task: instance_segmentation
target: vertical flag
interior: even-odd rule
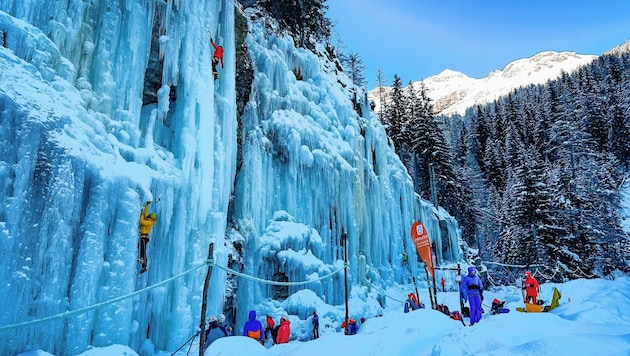
[[[435,278],[433,262],[432,253],[429,237],[427,232],[423,225],[419,222],[415,222],[411,228],[411,237],[416,247],[418,253],[421,259],[426,265],[431,274]]]

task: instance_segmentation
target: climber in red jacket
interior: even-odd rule
[[[212,69],[213,75],[215,80],[218,79],[218,74],[217,65],[220,61],[221,63],[222,68],[224,68],[224,62],[223,55],[224,51],[223,47],[218,45],[213,41],[212,36],[210,36],[210,42],[214,49],[214,51],[212,59]]]

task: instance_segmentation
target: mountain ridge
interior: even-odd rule
[[[427,94],[433,101],[435,113],[441,115],[463,115],[467,109],[475,105],[487,103],[507,94],[516,88],[532,84],[541,84],[558,77],[563,72],[571,72],[580,67],[589,63],[597,57],[596,55],[584,55],[571,52],[542,51],[531,57],[518,59],[509,63],[501,70],[492,71],[484,78],[472,78],[463,73],[450,69],[446,69],[436,75],[414,83],[415,87],[419,89],[421,82],[427,90]],[[374,101],[376,111],[380,112],[379,87],[368,90],[368,99]],[[385,98],[391,91],[391,87],[383,87],[383,94]]]

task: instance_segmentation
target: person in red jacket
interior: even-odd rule
[[[276,342],[278,344],[288,343],[290,338],[290,322],[288,316],[284,315],[286,316],[281,317],[280,321],[280,325],[278,331]]]
[[[224,63],[223,54],[224,50],[222,46],[217,45],[213,40],[211,35],[210,39],[211,45],[212,45],[214,49],[214,53],[212,59],[212,69],[213,75],[215,80],[218,79],[218,74],[217,65],[220,61],[221,63],[222,68],[224,68]]]
[[[525,294],[525,298],[524,302],[527,303],[530,299],[532,304],[537,304],[537,295],[539,291],[539,285],[537,281],[531,274],[529,271],[525,272],[526,278],[524,282],[523,288],[526,292]]]
[[[266,317],[265,336],[268,340],[269,338],[269,334],[273,332],[274,327],[275,323],[271,315],[267,314]]]
[[[409,293],[408,296],[408,298],[412,300],[415,304],[416,308],[414,310],[418,308],[419,308],[419,302],[415,294],[413,293]]]

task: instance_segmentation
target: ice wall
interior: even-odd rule
[[[400,266],[403,248],[412,257],[416,253],[408,238],[412,221],[422,220],[436,244],[457,245],[457,224],[448,215],[415,197],[410,179],[389,145],[382,126],[359,94],[363,116],[358,115],[351,101],[353,86],[327,57],[325,47],[314,52],[296,47],[269,24],[272,35],[265,33],[262,22],[252,23],[246,45],[254,68],[254,84],[240,126],[241,143],[237,143],[235,88],[234,4],[232,0],[19,1],[5,0],[0,2],[0,260],[1,299],[16,306],[0,310],[0,344],[4,355],[39,349],[58,355],[79,354],[91,346],[128,345],[144,355],[175,349],[197,331],[208,244],[215,241],[215,263],[226,265],[230,251],[225,245],[224,236],[243,238],[243,272],[266,280],[283,271],[291,281],[312,279],[339,269],[342,260],[341,233],[349,233],[350,283],[360,287],[366,278],[381,285],[405,281],[409,273]],[[159,215],[148,249],[149,273],[138,275],[137,255],[138,215],[145,200],[154,200],[151,209]],[[248,309],[271,296],[271,288],[241,278],[235,302],[239,325]],[[291,293],[309,287],[333,306],[342,303],[342,277],[288,289]],[[229,282],[225,273],[215,268],[208,298],[208,314],[221,312]],[[216,81],[211,78],[209,34],[225,48],[225,65]],[[143,104],[143,86],[149,68],[162,74],[156,103]],[[446,252],[439,246],[438,261],[459,259],[458,249]],[[157,39],[160,66],[153,67],[152,35]],[[133,294],[186,271],[191,272],[145,292]],[[236,150],[240,150],[243,162],[236,176]],[[58,315],[106,303],[81,314]],[[109,300],[131,294],[135,296],[113,303]],[[226,235],[227,221],[236,223]],[[411,257],[414,274],[419,267]]]
[[[198,269],[174,281],[128,299],[80,314],[33,324],[29,322],[102,303],[152,285],[204,263],[210,242],[224,237],[227,208],[234,179],[236,128],[234,87],[233,4],[232,0],[20,1],[0,1],[0,136],[0,203],[0,276],[4,284],[0,297],[16,307],[0,311],[0,327],[24,323],[28,325],[0,330],[1,354],[13,354],[37,348],[59,355],[79,354],[91,345],[125,344],[144,354],[175,348],[197,330],[204,269]],[[151,210],[159,214],[148,249],[149,273],[138,275],[137,254],[138,216],[144,200],[154,200]],[[142,95],[153,35],[158,35],[162,82],[155,104],[143,105]],[[225,67],[219,80],[213,81],[210,69],[211,48],[208,33],[225,46]],[[217,262],[225,257],[217,248]],[[222,299],[216,292],[211,298]]]
[[[401,263],[403,249],[408,252],[413,275],[424,276],[424,270],[416,263],[414,246],[410,239],[410,227],[415,220],[423,221],[435,242],[438,261],[457,261],[460,257],[457,241],[459,233],[456,222],[442,210],[434,209],[430,203],[419,200],[414,193],[411,179],[391,147],[382,125],[369,109],[365,100],[360,93],[356,104],[361,106],[362,118],[356,111],[352,100],[355,92],[360,92],[326,55],[328,49],[320,46],[315,52],[294,46],[294,41],[249,8],[248,15],[253,18],[246,43],[255,69],[253,91],[242,118],[243,155],[247,157],[237,176],[235,194],[235,214],[236,228],[245,239],[244,258],[244,273],[269,280],[278,274],[288,277],[288,281],[306,281],[327,275],[343,262],[342,234],[347,232],[349,240],[350,284],[356,286],[365,285],[364,277],[381,286],[409,282],[411,274]],[[247,320],[247,311],[273,296],[273,290],[256,281],[240,279],[238,293],[239,325]],[[289,286],[289,294],[305,288],[313,289],[329,305],[342,305],[344,300],[343,275],[337,275],[329,280],[302,286]],[[318,232],[317,244],[310,238],[298,238],[305,234],[299,230],[291,240],[282,234],[274,235],[269,228],[278,224],[277,212],[291,220],[309,227]],[[443,252],[441,235],[450,248]],[[295,255],[298,251],[310,255],[306,259]],[[446,228],[440,231],[439,219]],[[275,244],[270,241],[274,236],[278,240]]]

